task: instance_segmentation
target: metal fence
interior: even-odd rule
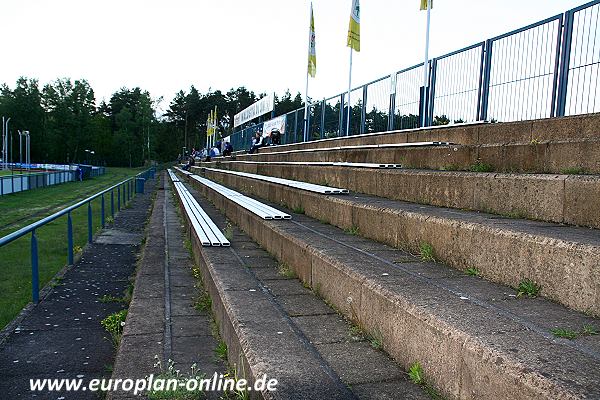
[[[54,185],[78,180],[77,171],[66,170],[61,171],[54,171],[29,174],[15,174],[0,176],[0,196]],[[96,177],[105,173],[105,167],[94,167],[89,172],[89,177]]]
[[[153,178],[155,173],[155,169],[151,168],[104,190],[58,212],[20,229],[6,236],[0,238],[0,248],[30,233],[31,233],[31,245],[32,299],[35,303],[39,302],[39,294],[40,290],[39,286],[38,249],[38,240],[36,234],[37,230],[63,216],[67,216],[66,236],[67,246],[67,261],[68,265],[72,265],[74,261],[74,242],[73,227],[71,213],[83,206],[87,206],[87,242],[91,243],[93,239],[92,201],[100,197],[100,216],[101,226],[105,228],[107,207],[110,211],[110,216],[114,219],[115,212],[121,210],[121,205],[125,206],[128,201],[134,197],[135,193],[143,192],[143,185],[139,185],[137,180]],[[110,205],[105,205],[107,200]],[[105,195],[107,198],[105,202]]]
[[[353,89],[351,93],[350,131],[346,132],[348,113],[346,94],[341,94],[310,104],[308,116],[308,140],[323,138],[420,127],[424,118],[426,126],[486,120],[497,122],[504,122],[600,112],[600,0],[595,0],[561,14],[433,59],[429,63],[429,80],[427,93],[423,89],[424,66],[419,64]],[[303,142],[304,108],[288,113],[284,143]],[[249,136],[240,131],[231,136],[238,136],[236,150],[249,147]],[[423,107],[426,115],[422,117]]]

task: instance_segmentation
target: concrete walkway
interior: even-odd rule
[[[110,314],[125,307],[124,303],[116,302],[103,303],[100,298],[105,295],[122,297],[129,284],[129,277],[133,274],[143,235],[144,224],[150,209],[155,181],[151,180],[146,183],[146,193],[135,197],[128,208],[123,208],[115,218],[114,225],[100,234],[91,245],[86,247],[80,260],[66,272],[61,283],[25,317],[0,348],[0,398],[47,399],[99,399],[99,393],[83,392],[31,392],[29,386],[31,378],[81,378],[86,382],[94,378],[110,377],[115,351],[100,321]]]
[[[162,371],[154,366],[156,361],[155,356],[159,356],[164,372],[170,359],[175,363],[175,367],[183,375],[190,375],[191,364],[196,364],[198,372],[208,377],[216,373],[224,373],[226,368],[223,362],[217,358],[215,352],[218,342],[211,332],[211,317],[207,311],[199,311],[194,307],[201,293],[198,281],[192,274],[193,262],[189,252],[185,247],[185,230],[177,213],[169,185],[165,182],[163,190],[158,190],[154,208],[149,224],[147,241],[136,279],[135,288],[112,379],[123,378],[143,378],[152,374],[159,375]],[[109,399],[126,399],[135,398],[132,393],[116,392],[109,395]],[[209,393],[207,398],[218,398],[219,393]]]

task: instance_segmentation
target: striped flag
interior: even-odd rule
[[[433,8],[433,0],[421,0],[420,3],[420,10],[427,10],[428,8],[428,1],[431,1],[431,8]]]
[[[312,3],[311,1],[310,18],[309,43],[308,62],[308,73],[313,79],[316,75],[316,39],[314,23],[314,19],[313,12]]]
[[[347,46],[353,49],[358,52],[360,52],[360,9],[359,0],[353,0],[349,25],[347,42]]]

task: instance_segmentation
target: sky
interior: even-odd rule
[[[0,15],[1,58],[0,81],[12,87],[19,76],[38,78],[42,85],[61,77],[88,80],[96,93],[97,102],[110,99],[111,94],[122,87],[139,87],[150,92],[153,98],[164,96],[163,111],[176,93],[193,85],[202,92],[228,89],[243,86],[256,92],[275,92],[280,95],[288,88],[292,93],[305,92],[310,0],[102,0],[3,0]],[[426,12],[419,10],[419,0],[361,0],[361,52],[353,55],[352,87],[355,87],[404,68],[423,62]],[[438,56],[563,12],[584,3],[584,0],[434,0],[431,21],[430,57]],[[309,80],[309,96],[315,99],[334,96],[348,89],[349,48],[345,46],[352,0],[313,0],[316,36],[317,76]]]

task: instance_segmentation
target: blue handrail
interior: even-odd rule
[[[68,252],[67,257],[69,266],[73,264],[73,232],[71,212],[87,204],[88,206],[88,243],[92,242],[92,221],[91,202],[98,197],[102,197],[101,208],[101,223],[103,228],[105,225],[105,206],[104,195],[110,192],[111,198],[111,214],[114,218],[114,190],[117,189],[118,210],[120,210],[121,201],[125,202],[132,198],[136,187],[136,180],[141,179],[147,180],[154,177],[155,171],[153,167],[149,169],[99,192],[64,209],[31,224],[1,238],[0,239],[0,247],[4,246],[25,235],[31,233],[32,296],[34,303],[39,303],[39,282],[38,259],[38,246],[36,234],[36,229],[40,228],[62,216],[67,215],[67,232]]]

